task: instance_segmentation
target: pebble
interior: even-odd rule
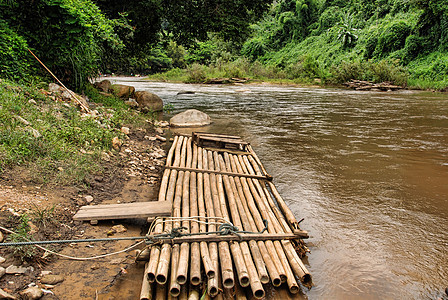
[[[88,204],[89,203],[93,202],[94,198],[93,200],[93,196],[87,195],[86,197],[85,195],[85,200]]]
[[[52,271],[48,271],[44,270],[42,271],[41,272],[41,276],[44,276],[52,274]]]
[[[53,285],[61,282],[65,280],[64,279],[61,275],[56,275],[48,274],[50,275],[46,275],[41,278],[41,283],[44,284],[48,284]]]
[[[32,266],[28,267],[26,267],[10,265],[10,266],[6,268],[6,274],[24,274],[28,272],[33,272],[34,270],[34,268]]]
[[[150,141],[154,141],[158,139],[155,137],[149,136],[145,136],[144,138]]]
[[[158,127],[154,129],[156,130],[155,131],[159,134],[163,134],[164,133],[163,129],[162,129]]]
[[[2,232],[0,230],[0,242],[3,242],[4,241],[4,237]]]
[[[155,138],[163,142],[166,142],[166,138],[158,135],[154,136],[157,137]]]
[[[39,287],[33,286],[34,287],[30,287],[19,293],[24,299],[32,300],[39,299],[43,296],[43,292]]]
[[[3,257],[0,257],[0,264],[5,262],[7,260]]]
[[[6,273],[6,269],[2,267],[0,267],[0,278],[2,278]]]
[[[33,104],[36,105],[37,103],[34,99],[30,99],[28,102],[29,104]]]
[[[130,129],[127,127],[122,127],[121,130],[121,132],[127,135],[130,133]]]

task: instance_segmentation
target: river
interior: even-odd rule
[[[167,119],[174,114],[192,108],[198,109],[210,115],[214,124],[201,130],[238,135],[251,143],[298,220],[305,218],[300,227],[309,232],[311,237],[307,242],[311,252],[306,263],[313,277],[314,287],[303,291],[311,299],[443,299],[448,282],[448,94],[409,91],[391,92],[361,92],[349,90],[263,85],[193,85],[144,81],[138,78],[115,78],[111,81],[135,86],[137,90],[147,90],[160,96],[164,102],[174,105],[174,111],[163,118]],[[181,91],[189,91],[195,94],[177,94]]]

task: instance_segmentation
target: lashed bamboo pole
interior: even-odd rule
[[[256,226],[252,218],[248,217],[249,212],[247,208],[246,201],[241,182],[239,177],[229,177],[231,178],[230,182],[234,190],[236,190],[235,194],[236,198],[236,203],[241,219],[242,225],[244,230],[251,231],[257,231]],[[259,248],[256,242],[252,240],[253,241],[249,241],[250,249],[257,271],[259,277],[262,284],[266,284],[269,282],[269,278],[264,261]],[[224,153],[224,158],[227,170],[232,170],[233,172],[237,172],[236,166],[234,162],[230,157],[228,153]],[[245,245],[242,245],[243,255],[245,251]]]
[[[224,288],[232,288],[234,285],[234,275],[231,256],[230,253],[229,244],[226,242],[218,242],[219,251],[219,255],[222,278]],[[218,191],[218,181],[222,181],[222,176],[211,173],[210,176],[210,183],[212,194],[213,204],[216,217],[224,218],[228,220],[227,208],[225,204],[225,199],[223,200],[224,195]],[[214,170],[214,166],[213,155],[211,151],[207,151],[208,162],[209,164],[208,166],[210,170]]]
[[[180,247],[179,265],[177,271],[177,282],[181,285],[185,284],[187,281],[189,263],[190,245],[189,243],[182,243]],[[181,217],[190,217],[190,172],[186,171],[184,175],[182,186],[182,208]],[[188,138],[186,145],[186,162],[185,167],[190,168],[192,163],[193,158],[191,142],[191,138]],[[190,232],[190,223],[187,219],[182,221],[182,226],[186,232]]]
[[[252,179],[248,179],[248,183],[251,193],[253,197],[251,198],[256,202],[251,204],[253,206],[257,206],[260,214],[263,219],[268,221],[269,225],[269,218],[267,217],[267,213],[266,208],[263,204],[263,200],[262,200],[256,185],[258,181]],[[282,282],[287,282],[287,275],[278,253],[279,249],[278,250],[272,241],[266,241],[266,246],[268,249],[272,258],[276,261],[279,262],[276,266],[280,276]],[[251,174],[246,163],[247,156],[240,156],[239,159],[242,165],[244,172]],[[272,226],[268,226],[268,232],[273,234],[273,230]],[[256,226],[260,227],[261,224],[258,221]]]
[[[219,290],[218,286],[219,272],[218,247],[217,243],[213,242],[208,244],[209,254],[205,250],[201,248],[201,251],[204,250],[204,253],[209,255],[212,265],[213,270],[215,270],[215,275],[208,278],[207,291],[209,296],[214,297],[218,294]],[[213,202],[211,191],[210,180],[210,174],[204,172],[203,176],[204,182],[204,198],[207,216],[210,217],[215,217]],[[208,162],[207,151],[201,148],[198,149],[202,149],[202,163],[204,169],[208,169]],[[208,224],[208,231],[216,231],[216,225],[212,224]],[[201,246],[204,244],[201,243]]]
[[[209,251],[209,245],[205,242],[200,242],[200,249],[201,257],[205,272],[208,278],[213,278],[215,275],[215,270],[211,261]],[[199,216],[206,217],[206,207],[204,199],[204,177],[202,173],[197,173],[197,200],[198,206]],[[196,149],[197,153],[197,160],[198,168],[201,169],[203,168],[203,153],[202,148],[198,148],[197,145],[194,145],[194,149]],[[199,226],[199,232],[203,233],[207,232],[207,227],[205,223],[201,223]],[[199,220],[205,222],[206,220],[205,218]]]
[[[200,284],[201,280],[201,260],[199,255],[200,251],[199,243],[194,241],[191,245],[191,254],[190,269],[190,282],[192,285],[196,285]],[[199,216],[198,204],[197,173],[195,172],[191,172],[190,177],[190,216]],[[191,164],[192,168],[196,168],[198,159],[198,151],[197,146],[193,143],[193,156]],[[199,233],[199,226],[197,222],[191,222],[190,228],[192,233]]]
[[[156,275],[156,280],[159,284],[163,285],[167,282],[171,256],[171,245],[164,244],[161,249],[159,261],[157,268]],[[175,189],[176,189],[176,183],[178,172],[176,170],[172,170],[170,176],[167,190],[165,200],[173,202]],[[180,136],[177,140],[175,151],[173,166],[180,166],[181,154],[181,150],[184,138],[185,137]],[[167,232],[171,231],[172,227],[172,222],[166,222],[164,228],[164,230]]]
[[[280,249],[280,245],[283,245],[284,252],[288,257],[288,261],[294,272],[301,280],[303,282],[307,282],[311,280],[311,276],[299,257],[296,252],[290,241],[281,241],[283,242],[276,241],[277,245],[277,249]],[[265,211],[267,212],[273,226],[275,232],[280,233],[284,232],[285,228],[281,224],[279,219],[275,217],[272,207],[275,207],[273,200],[267,189],[265,183],[254,180],[258,189],[262,195],[263,201],[260,205],[265,205]],[[258,167],[257,162],[251,157],[246,160],[246,164],[250,173],[254,174],[258,173],[259,174],[261,173]],[[299,289],[294,279],[294,282],[289,281],[288,285],[292,293],[297,293]],[[288,226],[285,232],[293,232]]]
[[[140,296],[140,300],[152,300],[152,294],[153,292],[152,287],[152,283],[150,283],[147,277],[147,275],[148,274],[144,273],[141,290]],[[148,263],[147,262],[145,268],[146,269],[148,265]]]
[[[269,282],[269,278],[263,258],[257,243],[253,240],[249,241],[250,251],[248,247],[247,243],[241,243],[241,247],[249,270],[251,280],[255,280],[250,272],[254,271],[248,266],[255,262],[255,264],[259,279],[261,283],[265,284]],[[231,206],[233,205],[237,208],[241,221],[241,225],[245,231],[256,231],[257,229],[252,218],[250,222],[248,216],[249,212],[243,203],[246,202],[241,182],[239,177],[230,177],[230,184],[234,193],[235,201]],[[224,153],[225,161],[224,167],[228,170],[232,170],[232,163],[228,154],[229,153]],[[258,290],[252,286],[257,286],[258,282],[251,282],[252,291]],[[250,258],[250,253],[252,254],[253,262]],[[233,164],[234,172],[237,167]]]
[[[250,189],[247,178],[241,177],[240,180],[242,184],[243,190],[245,197],[241,199],[245,207],[246,213],[250,222],[253,231],[263,230],[264,226],[263,221],[255,204]],[[258,240],[257,244],[259,248],[265,264],[272,282],[274,286],[281,286],[281,280],[280,273],[277,267],[281,263],[277,256],[270,256],[273,252],[273,245]],[[235,165],[237,172],[241,173],[245,172],[237,156],[230,155],[232,165]]]
[[[244,287],[250,283],[250,285],[254,295],[258,298],[264,297],[264,290],[251,256],[248,244],[244,241],[239,244],[235,242],[230,244],[235,261],[234,262],[238,273],[241,286]],[[228,202],[234,225],[243,230],[242,218],[246,218],[244,210],[239,212],[238,207],[238,202],[242,202],[239,198],[236,186],[233,177],[229,178],[227,175],[223,175],[223,180],[226,191]],[[227,168],[225,164],[224,159],[216,154],[214,160],[219,162],[220,170],[226,170]],[[240,263],[237,259],[242,254],[242,259]],[[243,281],[246,277],[243,276],[247,276],[247,284]]]
[[[175,297],[179,296],[180,292],[180,285],[177,280],[177,273],[179,264],[180,250],[180,246],[176,243],[172,248],[171,266],[170,287],[169,291],[171,295]],[[181,217],[181,210],[183,190],[184,178],[185,172],[180,170],[176,183],[176,187],[174,199],[173,204],[173,211],[172,216],[177,218]],[[182,144],[181,152],[180,157],[180,166],[184,167],[186,163],[187,150],[188,138],[184,138]],[[180,228],[181,226],[181,221],[176,219],[175,219],[173,223],[173,229]]]
[[[151,246],[149,263],[145,269],[145,273],[147,274],[149,282],[154,282],[156,277],[156,273],[159,262],[161,248],[159,245]],[[168,183],[170,176],[175,177],[178,171],[172,173],[171,169],[165,169],[162,178],[161,185],[160,185],[158,201],[170,201],[166,196],[168,187]],[[173,141],[173,145],[168,152],[166,161],[166,165],[171,165],[173,157],[179,137],[176,135]],[[157,220],[154,229],[153,234],[160,234],[163,228],[163,224],[161,220]]]

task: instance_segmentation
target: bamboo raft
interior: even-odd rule
[[[252,297],[258,299],[265,297],[264,284],[270,283],[275,287],[286,286],[291,294],[297,294],[300,290],[298,279],[304,284],[311,284],[311,276],[301,259],[306,249],[301,238],[307,238],[307,233],[299,229],[299,223],[280,195],[250,144],[241,141],[238,137],[193,133],[192,137],[176,136],[168,153],[159,193],[158,201],[168,201],[172,203],[172,218],[156,218],[147,237],[174,232],[184,236],[173,236],[170,242],[155,243],[148,246],[146,262],[140,299],[199,299],[205,290],[208,297],[223,296],[227,299],[246,299],[246,292]],[[218,148],[206,147],[217,141]],[[227,228],[227,234],[222,233],[223,227]]]

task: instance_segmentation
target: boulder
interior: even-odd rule
[[[140,109],[145,109],[153,112],[162,111],[163,109],[163,103],[162,99],[158,96],[152,93],[145,91],[137,91],[139,92],[135,92],[135,99],[138,104]]]
[[[94,85],[95,88],[105,93],[108,93],[110,89],[112,84],[111,83],[109,80],[103,80],[99,82],[95,82]]]
[[[209,116],[206,114],[202,112],[195,109],[192,109],[185,111],[174,116],[170,119],[170,126],[177,127],[196,127],[205,126],[211,124],[211,120]]]
[[[83,106],[88,107],[89,107],[88,103],[87,103],[86,99],[70,90],[70,92],[69,93],[66,89],[59,85],[54,83],[50,83],[49,86],[49,92],[50,92],[55,95],[60,97],[63,101],[70,101],[76,104],[82,103]],[[74,100],[72,95],[75,95],[78,101]]]
[[[134,98],[135,88],[132,86],[124,85],[120,84],[113,84],[112,86],[111,84],[110,90],[114,96],[124,99]]]

